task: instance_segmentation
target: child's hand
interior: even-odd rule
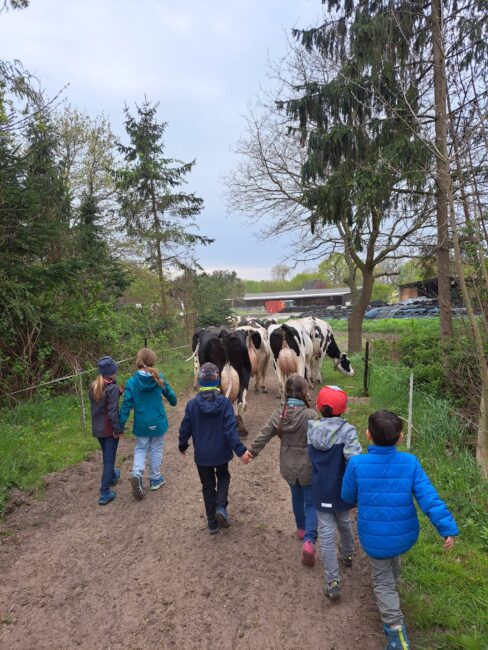
[[[449,537],[446,537],[444,542],[443,547],[445,550],[449,550],[453,547],[455,542],[455,538],[451,536],[447,536]]]
[[[253,458],[252,454],[247,450],[246,451],[240,458],[241,462],[244,464],[248,464]]]

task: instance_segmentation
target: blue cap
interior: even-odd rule
[[[117,365],[115,361],[109,356],[103,356],[97,361],[98,375],[109,376],[116,374],[117,370]]]

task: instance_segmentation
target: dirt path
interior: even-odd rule
[[[372,596],[367,562],[360,551],[352,569],[343,570],[343,598],[340,604],[331,604],[322,593],[323,575],[320,561],[312,570],[299,564],[300,544],[295,538],[289,491],[278,470],[278,440],[274,441],[247,467],[235,460],[231,465],[230,511],[234,525],[213,538],[208,535],[197,473],[190,453],[181,458],[177,449],[177,428],[187,399],[193,395],[189,392],[180,397],[178,407],[170,410],[170,425],[163,468],[168,484],[139,503],[131,496],[128,483],[133,442],[130,438],[122,442],[120,455],[123,479],[117,487],[117,500],[103,509],[96,504],[100,473],[100,456],[48,477],[44,500],[29,498],[6,518],[0,529],[0,647],[11,650],[155,648],[202,649],[274,649],[319,648],[325,650],[376,650],[383,647],[380,620]],[[275,378],[269,374],[270,394],[250,394],[247,418],[251,441],[277,404]]]

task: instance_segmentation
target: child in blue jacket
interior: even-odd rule
[[[146,455],[149,450],[150,458],[149,489],[153,491],[158,489],[166,483],[160,469],[164,450],[164,436],[168,428],[168,422],[162,399],[163,395],[171,405],[175,406],[177,402],[176,395],[163,376],[154,366],[156,361],[156,354],[148,348],[143,348],[138,352],[136,360],[137,372],[127,381],[124,391],[124,398],[120,412],[120,421],[123,428],[133,408],[134,416],[133,433],[136,437],[131,483],[133,495],[138,500],[142,500],[145,495],[143,483]]]
[[[185,454],[189,446],[190,436],[193,442],[195,461],[201,482],[208,524],[209,533],[213,535],[219,532],[219,526],[226,529],[230,524],[227,510],[230,481],[231,477],[227,465],[235,453],[245,465],[249,460],[246,448],[240,440],[233,408],[231,402],[220,391],[220,374],[218,369],[213,363],[206,363],[201,366],[198,376],[200,391],[198,395],[187,403],[184,416],[179,429],[179,452]]]
[[[354,541],[349,512],[352,506],[341,499],[342,480],[348,460],[353,456],[361,453],[362,449],[358,439],[356,429],[342,417],[347,407],[347,394],[336,386],[323,386],[317,395],[316,408],[322,415],[321,420],[309,420],[307,433],[308,445],[308,453],[312,466],[312,502],[317,511],[321,558],[325,573],[326,582],[324,592],[332,600],[338,600],[340,596],[340,581],[336,535],[338,529],[340,539],[339,556],[344,566],[351,567],[354,547]]]
[[[371,568],[374,592],[384,625],[387,642],[385,650],[407,650],[411,647],[408,640],[396,585],[400,568],[400,556],[414,546],[419,534],[419,524],[413,497],[444,539],[444,549],[451,549],[454,543],[453,537],[458,535],[458,528],[453,517],[429,480],[416,456],[396,450],[396,444],[402,440],[402,420],[396,415],[388,411],[378,411],[369,416],[367,437],[373,444],[369,446],[367,454],[350,458],[344,477],[341,496],[346,502],[358,504],[358,532],[361,545],[368,556]]]

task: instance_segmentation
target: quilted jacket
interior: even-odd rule
[[[367,454],[355,456],[349,460],[344,476],[341,495],[344,500],[358,505],[357,525],[360,542],[366,553],[373,558],[387,558],[403,554],[415,544],[419,534],[419,523],[414,502],[414,496],[419,507],[428,517],[442,537],[458,535],[458,528],[452,515],[437,493],[418,460],[414,455],[398,451],[395,446],[382,446],[370,445]]]

